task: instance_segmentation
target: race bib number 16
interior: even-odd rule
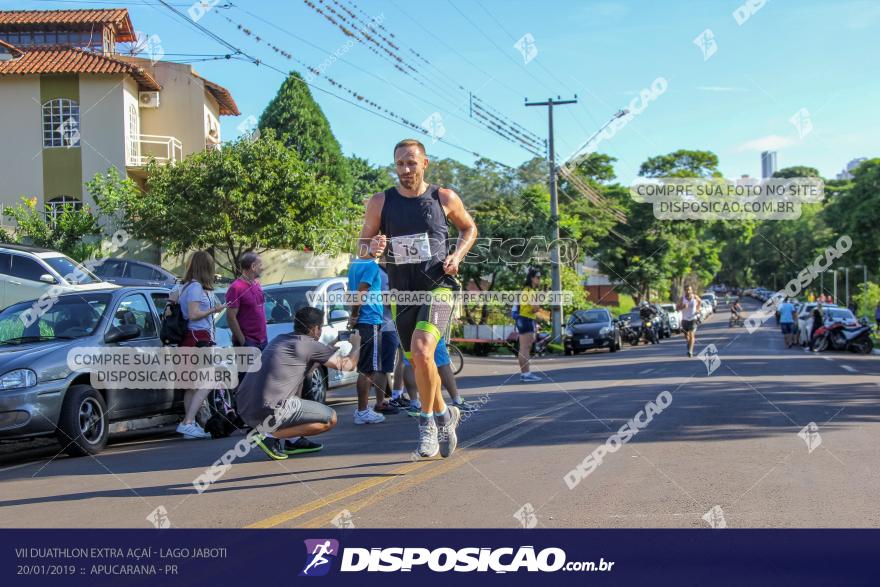
[[[431,259],[431,254],[430,245],[427,233],[420,233],[420,234],[392,237],[391,243],[394,259],[397,264],[412,264],[427,261]]]

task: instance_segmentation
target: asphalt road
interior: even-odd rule
[[[324,451],[273,463],[256,450],[239,459],[208,491],[196,493],[192,481],[243,437],[187,442],[170,433],[122,437],[94,459],[59,456],[57,444],[6,446],[0,452],[0,527],[151,527],[150,514],[158,509],[173,527],[576,527],[873,527],[880,524],[875,498],[880,492],[880,357],[839,353],[813,354],[786,348],[772,321],[751,335],[743,328],[728,329],[726,311],[713,315],[698,333],[698,351],[711,344],[717,348],[717,364],[687,358],[681,335],[654,345],[535,360],[534,369],[548,378],[542,383],[519,383],[513,358],[468,358],[458,382],[466,398],[484,403],[459,428],[460,448],[451,459],[411,461],[417,431],[414,419],[402,414],[375,426],[353,426],[351,389],[332,393],[340,424],[322,438]],[[617,450],[606,453],[600,464],[571,490],[562,478],[665,390],[672,401]]]

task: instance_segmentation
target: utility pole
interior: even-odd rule
[[[543,102],[525,102],[525,106],[548,106],[548,138],[549,186],[551,199],[552,247],[551,251],[552,273],[552,288],[554,295],[559,296],[561,291],[561,278],[558,239],[559,241],[559,224],[557,186],[557,170],[555,160],[554,127],[553,122],[553,107],[557,106],[577,103],[577,95],[573,100],[549,99]],[[562,306],[560,302],[553,305],[552,320],[552,340],[557,341],[561,340],[562,320]]]
[[[849,286],[849,277],[848,273],[849,271],[849,267],[844,267],[845,273],[845,307],[849,307],[850,303]]]

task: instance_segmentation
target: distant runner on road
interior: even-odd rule
[[[688,350],[686,355],[692,358],[695,344],[695,338],[697,326],[697,318],[700,314],[701,308],[701,299],[694,294],[692,285],[687,285],[685,289],[685,293],[681,300],[677,306],[678,310],[682,311],[682,331],[684,332]]]
[[[454,292],[461,288],[457,278],[459,266],[478,236],[476,225],[457,194],[452,190],[425,183],[424,176],[429,163],[423,143],[409,138],[396,144],[393,150],[399,185],[372,196],[367,205],[364,225],[361,234],[359,255],[364,258],[377,257],[386,254],[389,285],[392,291],[430,293],[430,299],[419,305],[397,304],[394,317],[404,354],[413,364],[422,410],[419,415],[419,437],[418,454],[423,457],[450,456],[458,443],[455,430],[459,420],[459,410],[453,406],[447,407],[441,395],[440,380],[434,357],[436,347],[440,339],[448,335],[454,308]],[[450,254],[448,221],[455,225],[459,235],[453,250]]]

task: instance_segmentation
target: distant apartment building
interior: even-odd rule
[[[760,179],[752,177],[747,174],[743,174],[740,178],[736,179],[735,184],[737,186],[745,186],[747,187],[760,185],[761,181]]]
[[[836,178],[839,180],[851,180],[854,176],[852,172],[858,166],[863,162],[868,159],[864,157],[860,157],[852,160],[848,163],[843,171],[837,174]]]
[[[146,164],[153,158],[162,163],[173,163],[194,152],[216,147],[220,142],[219,116],[240,114],[234,100],[227,89],[198,75],[190,65],[165,62],[119,54],[117,44],[138,42],[127,9],[93,9],[83,10],[0,11],[0,129],[5,139],[0,146],[0,205],[17,205],[22,195],[53,207],[65,203],[92,204],[84,184],[110,167],[144,185]]]
[[[766,151],[761,153],[761,160],[762,178],[766,179],[772,177],[777,170],[777,153],[774,151]]]

